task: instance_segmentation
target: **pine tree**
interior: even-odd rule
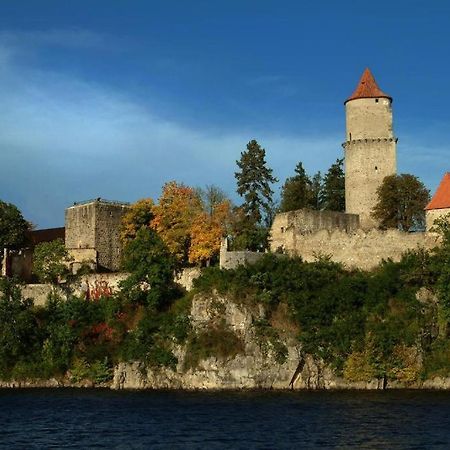
[[[330,167],[324,178],[321,202],[323,209],[334,211],[345,211],[345,177],[343,169],[343,159],[337,159],[335,163]]]
[[[265,150],[258,144],[256,140],[251,140],[247,145],[247,150],[241,153],[241,159],[236,162],[240,170],[234,174],[237,181],[237,193],[245,199],[242,208],[244,215],[241,228],[242,230],[241,235],[246,235],[245,239],[240,239],[243,245],[250,249],[263,249],[267,244],[267,230],[270,225],[270,218],[272,217],[273,205],[271,185],[278,181],[272,174],[272,169],[267,167],[265,159]]]
[[[296,175],[287,179],[282,187],[281,198],[280,211],[285,212],[305,208],[309,208],[313,202],[312,182],[310,178],[306,173],[301,162],[299,162],[295,168]]]

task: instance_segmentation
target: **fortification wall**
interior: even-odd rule
[[[426,210],[426,228],[428,232],[433,226],[435,220],[439,218],[447,215],[450,214],[450,208],[444,208],[440,209]]]
[[[355,215],[338,212],[328,211],[318,211],[306,209],[299,210],[282,213],[276,215],[271,229],[271,243],[270,248],[272,252],[283,252],[286,244],[286,238],[290,233],[294,232],[299,235],[307,235],[318,232],[320,230],[341,230],[347,232],[351,232],[359,229],[359,216]]]
[[[121,251],[121,247],[119,238],[121,219],[129,207],[128,205],[114,202],[110,202],[99,199],[85,204],[78,204],[66,209],[65,218],[66,235],[65,244],[67,249],[92,249],[97,252],[96,261],[98,268],[105,271],[117,271],[120,269]]]
[[[340,230],[329,231],[323,230],[310,234],[301,234],[292,229],[284,234],[283,249],[287,254],[301,256],[304,261],[311,262],[315,260],[320,256],[329,256],[333,261],[342,263],[349,268],[357,268],[365,270],[373,269],[384,259],[391,259],[397,262],[406,251],[420,248],[429,249],[438,246],[438,235],[431,233],[406,233],[395,230],[388,230],[384,231],[375,229],[369,231],[359,230],[350,233]],[[278,241],[275,245],[279,245]]]
[[[368,139],[351,141],[344,144],[345,154],[345,187],[346,213],[359,214],[361,227],[365,229],[369,229],[377,226],[377,222],[371,217],[371,212],[378,200],[377,190],[385,177],[396,173],[396,141],[391,137],[390,139]]]

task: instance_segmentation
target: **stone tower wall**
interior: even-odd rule
[[[346,201],[346,212],[350,214],[359,214],[361,227],[366,230],[377,226],[375,220],[371,218],[371,212],[377,201],[376,191],[386,176],[396,174],[396,139],[393,133],[391,101],[386,98],[363,98],[351,100],[346,103],[346,120],[347,124],[346,135],[347,141],[343,144],[345,151],[345,179]]]
[[[97,253],[97,265],[100,270],[115,271],[119,270],[120,266],[121,252],[119,237],[121,219],[128,208],[128,205],[98,200],[85,204],[75,205],[66,209],[65,218],[65,225],[66,229],[65,244],[67,249],[94,249]]]

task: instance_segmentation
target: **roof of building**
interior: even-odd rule
[[[27,236],[32,246],[34,246],[42,242],[49,242],[58,239],[62,239],[64,242],[65,236],[65,227],[58,227],[60,228],[55,228],[36,230],[32,230],[27,232]]]
[[[439,209],[450,208],[450,172],[446,172],[444,176],[439,185],[434,195],[431,200],[428,204],[425,209],[428,210]]]
[[[362,75],[357,87],[353,93],[344,103],[346,103],[351,100],[359,99],[364,98],[389,98],[392,102],[392,97],[383,92],[379,87],[374,78],[369,68],[366,68]]]

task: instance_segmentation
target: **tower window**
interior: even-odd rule
[[[378,166],[375,166],[375,171],[378,171]]]
[[[378,103],[379,101],[378,97],[377,99],[376,97],[375,102]]]

